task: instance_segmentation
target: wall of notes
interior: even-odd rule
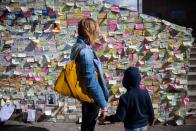
[[[37,115],[37,109],[51,117],[47,120],[55,121],[62,120],[62,121],[75,120],[81,117],[81,106],[79,102],[72,98],[65,97],[58,94],[53,91],[54,82],[66,63],[70,61],[70,55],[71,47],[75,42],[77,34],[77,22],[84,17],[90,17],[94,19],[99,23],[101,32],[99,37],[93,47],[102,61],[106,80],[111,93],[111,97],[109,105],[109,113],[114,113],[118,104],[117,98],[127,90],[121,86],[121,81],[123,77],[123,71],[129,66],[135,66],[139,67],[142,77],[141,88],[148,90],[151,96],[156,117],[162,122],[174,118],[177,125],[183,124],[185,114],[185,110],[188,100],[186,95],[187,85],[187,79],[188,61],[190,49],[194,40],[191,33],[192,29],[181,26],[140,13],[128,10],[127,8],[109,4],[98,0],[93,0],[89,1],[79,0],[77,2],[58,0],[10,0],[2,0],[0,7],[0,93],[1,107],[5,104],[6,100],[10,100],[16,105],[16,109],[22,110],[22,112],[30,113]]]

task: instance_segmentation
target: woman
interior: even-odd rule
[[[94,131],[97,115],[98,117],[99,110],[101,107],[101,117],[105,117],[107,113],[107,101],[109,93],[108,92],[103,76],[102,68],[101,63],[99,59],[91,47],[94,43],[96,38],[99,34],[99,27],[95,20],[94,20],[90,18],[83,18],[78,24],[78,35],[77,40],[75,44],[72,48],[71,55],[71,59],[73,60],[75,55],[79,48],[80,49],[81,49],[76,59],[76,62],[80,64],[81,75],[85,81],[85,87],[87,91],[91,94],[94,100],[94,103],[92,103],[82,102],[82,120],[81,131]]]

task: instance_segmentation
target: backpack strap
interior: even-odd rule
[[[84,46],[80,45],[76,52],[76,53],[73,60],[75,61],[77,57],[79,54],[79,53],[83,47]]]

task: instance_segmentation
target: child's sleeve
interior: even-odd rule
[[[126,100],[122,97],[120,97],[119,102],[119,104],[117,108],[116,114],[109,116],[106,117],[106,121],[115,122],[119,122],[123,121],[126,115],[127,104]]]

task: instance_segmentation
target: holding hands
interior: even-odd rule
[[[101,113],[98,119],[99,122],[97,122],[101,125],[103,125],[106,120],[108,110],[107,109],[103,109],[102,108]]]

